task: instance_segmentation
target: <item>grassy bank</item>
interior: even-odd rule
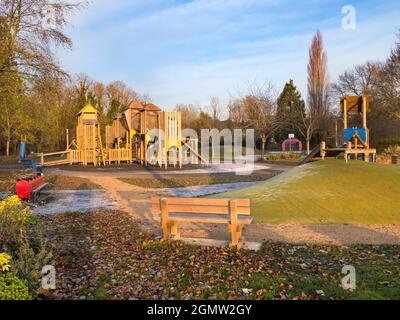
[[[328,160],[311,163],[304,166],[298,167],[267,181],[248,188],[217,195],[214,197],[250,198],[252,202],[252,212],[256,222],[260,222],[276,224],[285,223],[344,223],[367,224],[400,224],[400,199],[399,195],[400,187],[400,167],[364,163],[359,161],[352,161],[347,164],[342,160]]]

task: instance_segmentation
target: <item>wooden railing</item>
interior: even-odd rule
[[[132,150],[130,149],[124,149],[121,148],[117,149],[109,149],[105,152],[107,153],[106,162],[111,163],[115,162],[115,163],[119,164],[122,162],[126,162],[131,163],[132,161]]]
[[[47,166],[82,164],[84,165],[98,163],[97,154],[96,150],[65,150],[65,151],[49,153],[38,153],[33,156],[40,158],[40,162],[42,166],[46,167]],[[123,162],[131,163],[133,160],[132,153],[132,149],[123,149],[109,149],[105,151],[105,158],[107,163],[115,163],[119,164]],[[48,160],[49,157],[61,158],[63,159],[56,159]]]

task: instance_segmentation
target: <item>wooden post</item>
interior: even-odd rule
[[[146,167],[148,165],[147,152],[147,134],[147,112],[145,109],[144,114],[144,132],[144,161]]]
[[[167,199],[161,199],[161,209],[162,217],[161,224],[163,232],[163,239],[168,241],[170,234],[168,219],[168,206]]]
[[[232,199],[229,203],[229,207],[230,219],[231,219],[230,224],[230,228],[232,241],[231,242],[231,246],[239,246],[238,229],[238,224],[237,205],[237,201]]]
[[[41,153],[41,166],[44,166],[44,155],[45,154]]]
[[[66,129],[66,143],[67,147],[66,145],[66,150],[69,150],[70,149],[69,138],[69,129]]]
[[[86,166],[87,164],[87,142],[86,140],[87,136],[86,131],[86,125],[83,125],[83,146],[84,144],[83,153],[84,151],[83,160],[83,165]]]
[[[97,160],[96,143],[96,133],[95,131],[96,129],[94,125],[92,127],[92,142],[93,158],[94,166],[97,166]]]
[[[326,148],[326,144],[323,140],[320,145],[320,155],[322,158],[322,160],[325,160],[326,152],[325,153]]]
[[[347,129],[348,127],[348,117],[347,108],[348,110],[347,105],[347,98],[345,98],[344,101],[344,129]]]
[[[171,225],[171,235],[172,235],[174,240],[180,240],[180,233],[178,231],[178,222],[172,222]]]
[[[363,128],[367,129],[367,97],[365,96],[362,97],[363,101]]]
[[[338,148],[338,126],[337,119],[335,122],[335,147]]]

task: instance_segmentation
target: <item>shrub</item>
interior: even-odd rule
[[[46,244],[43,237],[40,226],[37,219],[33,217],[30,208],[22,203],[18,198],[14,196],[6,199],[0,203],[0,250],[9,253],[13,260],[13,273],[17,277],[26,281],[28,287],[34,294],[39,287],[42,276],[41,273],[42,267],[50,262],[51,254],[47,251]]]
[[[0,256],[0,300],[28,300],[32,299],[29,289],[26,283],[15,276],[13,273],[9,272],[11,267],[10,263],[11,259],[11,256],[5,253],[1,253]]]
[[[385,150],[386,149],[392,146],[399,145],[400,145],[400,138],[386,138],[388,139],[383,139],[379,141],[377,145],[377,149],[378,153],[383,153]]]
[[[21,202],[17,196],[13,196],[5,199],[5,200],[0,202],[0,242],[4,244],[2,245],[7,247],[6,250],[12,252],[17,251],[21,241],[25,238],[26,234],[26,225],[28,221],[31,217],[31,212],[29,208],[22,206]]]
[[[384,150],[383,154],[388,156],[399,155],[400,155],[400,145],[392,145],[388,147]]]
[[[31,293],[30,295],[29,289],[25,282],[16,277],[12,272],[8,272],[6,273],[0,273],[0,300],[31,300],[32,298]]]
[[[267,159],[271,161],[288,160],[298,160],[302,157],[301,156],[299,153],[293,152],[283,152],[281,153],[272,153],[268,155]]]
[[[11,256],[5,253],[1,253],[0,256],[0,272],[10,271],[9,270],[11,266],[10,265]]]

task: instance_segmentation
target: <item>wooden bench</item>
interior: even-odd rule
[[[239,241],[244,225],[252,224],[252,218],[250,214],[250,200],[246,199],[207,199],[197,198],[193,199],[185,198],[152,198],[152,207],[153,213],[161,217],[161,225],[163,232],[163,237],[166,241],[171,237],[176,240],[181,239],[178,230],[179,223],[186,222],[205,223],[228,224],[231,235],[231,246],[239,246]]]
[[[35,189],[31,191],[31,198],[32,202],[36,202],[37,200],[40,196],[41,191],[48,187],[49,185],[49,183],[45,183],[39,186]]]

